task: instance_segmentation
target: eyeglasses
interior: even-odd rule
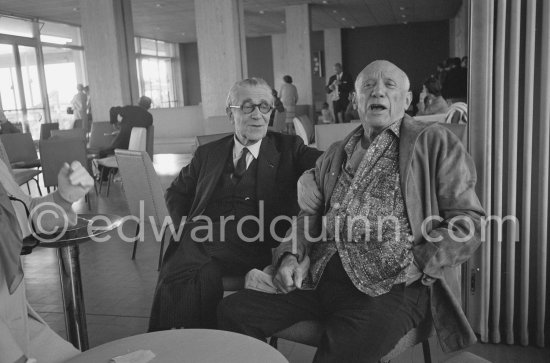
[[[232,105],[228,106],[231,108],[236,108],[241,109],[244,114],[249,114],[253,112],[256,107],[258,108],[261,113],[266,114],[272,110],[273,108],[271,105],[266,102],[262,102],[259,104],[255,104],[250,102],[246,102],[239,106]]]

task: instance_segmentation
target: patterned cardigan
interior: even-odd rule
[[[423,274],[422,282],[430,287],[431,309],[434,325],[442,347],[445,352],[457,350],[474,343],[476,338],[461,308],[460,299],[460,272],[459,265],[469,259],[481,243],[481,219],[485,213],[475,192],[476,174],[474,162],[458,138],[448,129],[438,124],[416,121],[405,115],[400,129],[399,162],[401,189],[404,195],[407,212],[414,239],[412,250],[415,262]],[[314,170],[319,189],[323,192],[325,206],[324,215],[328,210],[329,202],[345,157],[344,146],[352,133],[345,140],[335,143],[318,160]],[[301,261],[308,252],[308,243],[305,239],[302,220],[305,215],[301,214],[298,220],[297,237],[297,252]],[[279,261],[284,252],[292,252],[292,243],[282,243],[274,252],[274,261]],[[311,217],[309,225],[318,230],[321,219],[319,215]],[[421,226],[425,220],[425,236]],[[316,231],[309,231],[309,236],[316,235]],[[440,242],[429,242],[434,239]]]

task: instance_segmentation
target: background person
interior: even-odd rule
[[[152,101],[148,96],[141,96],[137,106],[133,105],[112,107],[110,110],[110,123],[114,125],[120,130],[110,146],[100,151],[100,157],[104,157],[113,154],[115,149],[128,149],[132,128],[137,127],[149,128],[153,123],[153,116],[147,111],[150,109]],[[117,122],[120,115],[121,121]]]
[[[283,105],[285,109],[286,114],[285,123],[285,132],[292,135],[295,134],[293,120],[296,115],[296,106],[298,99],[298,95],[297,88],[292,84],[293,80],[291,76],[285,75],[283,78],[283,84],[280,89],[279,96]]]
[[[441,85],[438,79],[432,76],[424,82],[422,90],[420,94],[419,101],[417,105],[418,110],[417,115],[422,115],[443,114],[447,113],[449,107],[447,101],[443,98]]]
[[[349,102],[349,94],[353,89],[353,81],[351,76],[343,71],[342,66],[339,62],[334,65],[334,70],[335,74],[330,77],[326,89],[327,93],[332,95],[331,96],[336,123],[344,123],[344,113]]]

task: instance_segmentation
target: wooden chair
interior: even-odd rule
[[[57,123],[45,123],[40,125],[40,140],[46,140],[50,138],[51,134],[51,130],[58,130],[59,128],[59,123],[55,122]]]
[[[72,128],[74,129],[60,130],[51,130],[51,138],[65,138],[63,139],[71,138],[86,139],[86,133],[84,129],[80,128]]]
[[[308,146],[309,144],[309,139],[307,135],[306,131],[302,122],[298,117],[294,117],[293,122],[296,134],[298,136],[303,140],[304,144],[304,145]]]
[[[31,133],[16,133],[14,134],[6,134],[0,135],[0,139],[2,142],[7,153],[10,163],[13,168],[39,168],[41,165]]]
[[[14,169],[11,167],[8,155],[1,140],[0,141],[0,158],[6,165],[10,171],[19,186],[26,184],[29,194],[31,193],[29,183],[32,179],[36,182],[38,191],[42,197],[42,194],[38,180],[38,176],[41,172],[41,170],[35,169]]]
[[[88,167],[86,152],[86,144],[84,139],[74,138],[51,138],[47,140],[41,140],[39,143],[39,147],[42,163],[43,181],[49,193],[50,186],[56,188],[58,183],[57,176],[64,163],[70,163],[75,160],[80,162],[84,167]],[[86,200],[89,209],[91,209],[89,196],[86,194]]]
[[[118,164],[115,156],[110,156],[95,160],[98,170],[101,170],[99,193],[101,193],[102,185],[102,181],[106,178],[108,183],[107,188],[107,196],[109,195],[110,187],[114,175],[118,169]],[[132,127],[128,150],[146,151],[148,143],[147,130],[141,127]],[[152,157],[152,149],[150,154]],[[152,142],[149,143],[151,146]]]
[[[160,269],[164,248],[165,240],[169,240],[171,236],[171,227],[173,227],[164,199],[164,191],[159,178],[155,171],[150,157],[144,150],[128,150],[116,149],[115,154],[117,166],[124,186],[124,191],[130,212],[134,216],[139,217],[142,210],[145,217],[145,221],[155,226],[162,236],[158,261],[158,269]],[[134,261],[137,249],[140,227],[138,222],[136,229],[136,238],[134,242],[132,254],[132,259]]]

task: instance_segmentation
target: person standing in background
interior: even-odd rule
[[[83,84],[79,83],[77,87],[78,92],[74,96],[71,102],[71,106],[72,106],[75,123],[76,127],[79,124],[83,125],[87,123],[87,106],[88,108],[87,102],[88,98],[85,92],[84,93],[84,88]]]
[[[337,62],[334,66],[335,74],[329,78],[329,81],[326,87],[327,93],[332,95],[333,109],[336,123],[344,123],[344,114],[349,102],[348,98],[350,93],[353,89],[353,81],[350,75],[344,72],[341,64]]]
[[[296,106],[298,99],[298,94],[297,89],[292,83],[293,81],[291,75],[285,75],[283,78],[284,83],[281,87],[279,94],[284,107],[286,112],[286,116],[285,120],[286,130],[285,132],[288,134],[295,134],[293,123],[293,119],[295,116],[296,110]]]

